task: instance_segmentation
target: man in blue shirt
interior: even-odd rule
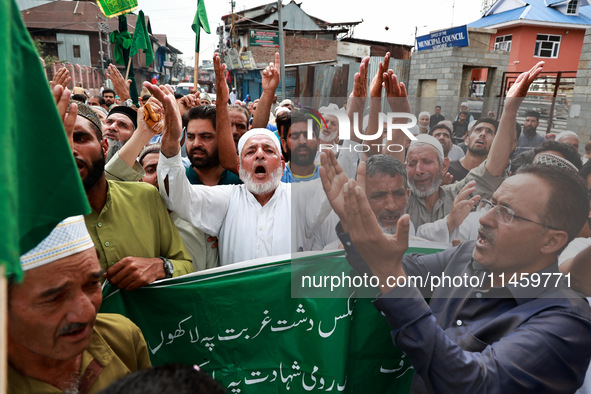
[[[411,392],[477,392],[500,393],[536,392],[553,393],[573,392],[582,385],[591,354],[591,309],[585,300],[571,289],[557,267],[557,256],[577,234],[587,217],[589,201],[586,186],[578,176],[560,168],[538,165],[524,168],[516,175],[507,179],[485,204],[489,209],[481,219],[478,239],[433,255],[404,254],[408,246],[409,219],[405,214],[398,222],[397,235],[384,235],[371,211],[362,186],[351,180],[342,188],[346,209],[339,209],[343,231],[338,235],[346,249],[348,260],[357,271],[378,277],[381,296],[373,303],[391,326],[394,343],[410,357],[416,372]],[[334,179],[324,174],[335,174],[332,169],[323,167],[323,183],[329,190]],[[340,204],[339,200],[333,199],[330,204]],[[358,181],[365,182],[358,172]],[[431,298],[429,305],[423,297]]]

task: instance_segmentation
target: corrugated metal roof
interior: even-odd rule
[[[549,22],[587,26],[591,26],[591,6],[579,7],[579,15],[566,15],[559,11],[545,4],[545,0],[528,0],[529,5],[525,7],[521,7],[508,11],[484,17],[467,25],[470,27],[493,27],[496,25],[508,22],[522,20],[541,22]]]
[[[21,11],[21,14],[27,28],[42,29],[53,29],[65,31],[97,31],[97,22],[96,17],[100,12],[96,3],[84,1],[54,1],[49,3]],[[131,33],[134,31],[137,15],[131,14],[127,15],[128,28]],[[112,30],[118,30],[118,18],[112,18],[105,21]],[[146,15],[146,23],[150,31],[150,24],[149,19]]]
[[[545,4],[549,6],[559,3],[567,1],[565,0],[545,0]]]

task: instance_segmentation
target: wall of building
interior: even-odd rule
[[[285,58],[286,64],[293,64],[304,63],[327,60],[334,60],[336,63],[337,55],[337,41],[332,40],[314,39],[290,36],[285,36]],[[256,63],[267,62],[274,61],[274,55],[280,48],[254,47],[248,47],[252,53]]]
[[[579,137],[579,152],[584,155],[584,147],[587,141],[591,140],[591,91],[589,87],[591,84],[591,29],[588,29],[585,36],[581,54],[573,96],[571,104],[569,117],[566,129],[571,130],[577,133]]]
[[[581,29],[574,29],[558,28],[543,26],[526,26],[519,26],[501,29],[497,29],[497,33],[491,36],[490,41],[490,49],[494,49],[495,37],[513,34],[508,71],[517,72],[523,72],[528,70],[538,62],[543,60],[547,63],[543,71],[576,71],[579,64],[579,58],[585,34],[585,30]],[[561,40],[558,58],[534,57],[535,46],[537,34],[542,34],[561,35]]]
[[[476,47],[450,48],[423,51],[414,53],[411,59],[408,93],[414,113],[417,114],[422,111],[433,113],[435,105],[440,105],[446,118],[452,120],[459,111],[460,103],[468,100],[471,74],[473,69],[484,68],[488,69],[484,100],[475,104],[482,105],[482,113],[486,114],[489,110],[496,111],[498,104],[498,96],[501,86],[502,73],[507,70],[509,58],[507,53],[499,51],[491,51],[476,44]]]

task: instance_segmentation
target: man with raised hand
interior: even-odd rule
[[[280,182],[284,167],[279,141],[273,133],[266,129],[252,129],[241,137],[238,144],[239,173],[244,185],[227,185],[210,187],[190,184],[185,175],[185,171],[180,159],[179,137],[182,131],[181,122],[173,92],[166,87],[158,87],[146,82],[144,84],[157,99],[162,102],[166,113],[166,128],[161,143],[161,154],[158,166],[158,178],[161,194],[168,208],[206,233],[219,238],[220,258],[221,266],[262,257],[292,252],[290,224],[291,208],[291,193],[289,185]],[[229,128],[229,118],[218,113],[218,131],[220,122],[226,123],[223,127]],[[225,103],[228,93],[226,84],[225,91],[217,91],[219,101]],[[214,65],[224,72],[224,68],[217,53],[214,57]]]

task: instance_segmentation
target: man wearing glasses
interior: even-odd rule
[[[555,393],[575,392],[583,383],[591,355],[591,309],[585,299],[570,288],[572,281],[557,269],[558,255],[579,232],[588,216],[589,200],[587,186],[581,177],[569,170],[545,165],[533,165],[522,168],[516,175],[506,179],[485,204],[490,208],[481,218],[477,239],[432,255],[408,254],[409,215],[399,218],[396,235],[383,234],[363,190],[364,178],[358,176],[361,186],[351,179],[341,187],[345,208],[338,213],[343,225],[350,233],[339,233],[349,263],[358,271],[378,278],[381,295],[373,304],[385,317],[392,330],[393,341],[412,361],[415,372],[411,393],[460,392],[515,393],[532,392]],[[329,175],[336,171],[329,164],[320,171],[325,190],[329,190],[334,180]],[[521,102],[517,99],[505,108],[507,118],[513,117]],[[364,172],[363,163],[358,174]]]
[[[591,309],[585,300],[569,288],[569,281],[558,271],[557,256],[583,227],[589,208],[589,200],[586,186],[581,178],[569,171],[548,166],[534,165],[523,168],[517,175],[506,179],[485,205],[490,209],[481,217],[478,239],[433,255],[404,254],[408,246],[408,215],[399,219],[397,235],[384,235],[378,225],[361,188],[351,180],[343,190],[348,209],[341,218],[350,232],[339,234],[350,264],[358,270],[379,278],[381,295],[374,303],[392,328],[393,342],[410,357],[416,372],[411,392],[430,392],[444,390],[451,392],[573,392],[582,384],[591,354]],[[434,278],[449,278],[448,282],[428,280]],[[429,305],[424,298],[430,298]]]

